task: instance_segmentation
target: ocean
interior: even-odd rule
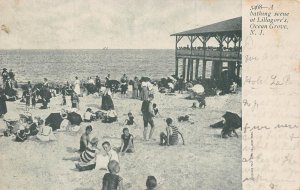
[[[97,74],[103,80],[109,72],[112,80],[113,79],[119,80],[125,72],[131,80],[136,76],[140,77],[144,75],[153,79],[158,79],[169,76],[175,73],[175,50],[151,50],[145,49],[141,50],[125,49],[101,49],[99,50],[0,50],[0,65],[1,73],[3,68],[12,69],[16,76],[16,81],[21,82],[31,81],[34,83],[43,81],[43,78],[48,78],[49,82],[59,82],[74,81],[75,76],[78,76],[80,80],[85,80],[90,76],[94,78]]]

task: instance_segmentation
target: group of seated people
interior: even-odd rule
[[[91,134],[93,130],[92,126],[88,125],[85,131],[80,138],[80,146],[78,151],[79,155],[75,159],[76,161],[75,166],[79,171],[83,171],[97,169],[102,169],[110,171],[104,175],[103,180],[103,185],[102,189],[111,189],[108,187],[113,187],[122,189],[123,184],[122,182],[123,178],[117,175],[120,170],[119,159],[119,155],[123,156],[127,153],[135,153],[134,138],[127,127],[123,128],[121,136],[121,143],[120,147],[116,148],[112,148],[111,144],[107,141],[102,143],[102,150],[98,147],[99,139],[96,137],[91,138]],[[167,125],[166,132],[162,132],[160,135],[160,145],[164,146],[177,145],[179,141],[179,134],[181,137],[184,145],[183,135],[173,123],[173,119],[167,117],[166,121]],[[154,189],[156,186],[156,180],[154,176],[150,176],[147,180],[147,189]],[[130,111],[128,114],[128,119],[126,119],[124,124],[129,125],[135,124],[133,115]],[[65,160],[69,160],[68,158],[64,158]]]
[[[4,131],[4,136],[10,136],[15,137],[16,142],[23,142],[29,138],[35,136],[38,138],[43,135],[47,133],[46,127],[42,126],[44,122],[40,117],[35,117],[33,118],[30,116],[21,115],[20,119],[17,121],[6,121],[7,127]]]
[[[99,139],[95,137],[91,139],[91,134],[93,129],[91,125],[87,125],[85,133],[80,137],[80,147],[78,151],[79,155],[75,164],[76,168],[80,171],[83,171],[95,169],[103,169],[108,171],[108,173],[105,173],[102,180],[102,190],[119,189],[124,189],[123,178],[117,174],[120,172],[119,158],[119,154],[123,156],[126,153],[132,153],[135,151],[133,141],[133,136],[129,132],[129,128],[124,128],[121,137],[121,146],[118,148],[113,148],[108,141],[102,143],[103,152],[98,147]],[[177,128],[173,126],[170,118],[168,118],[168,132],[166,133],[170,135],[170,141],[166,141],[167,145],[172,145],[176,144],[176,134]],[[156,188],[157,184],[156,178],[153,176],[148,176],[146,182],[146,186],[148,190],[153,190]],[[172,129],[174,134],[169,133]],[[64,158],[65,160],[69,160],[68,158]]]
[[[100,120],[104,123],[112,123],[116,121],[117,121],[117,114],[115,110],[111,109],[107,111],[98,111],[94,112],[91,108],[87,108],[86,112],[83,115],[83,121],[86,122],[90,122],[98,120]]]

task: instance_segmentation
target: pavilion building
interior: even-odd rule
[[[178,77],[182,74],[185,81],[191,81],[198,78],[204,79],[208,78],[221,81],[224,76],[229,80],[240,80],[241,76],[241,68],[242,58],[241,54],[242,50],[241,46],[242,34],[242,17],[238,17],[198,28],[177,33],[170,35],[176,37],[175,50],[175,76]],[[178,45],[185,37],[188,42],[188,44],[183,47]],[[210,40],[215,45],[209,46]],[[209,70],[210,76],[206,76]],[[198,39],[198,47],[196,44]]]

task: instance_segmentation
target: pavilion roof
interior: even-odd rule
[[[223,21],[208,25],[202,27],[189,30],[173,34],[170,36],[182,36],[201,35],[209,34],[226,33],[241,33],[242,27],[242,17],[236,17],[238,18],[234,18],[227,20]]]

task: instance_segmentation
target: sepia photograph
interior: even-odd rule
[[[131,0],[125,1],[89,0],[85,1],[57,0],[10,0],[5,2],[0,0],[0,73],[0,169],[1,173],[0,190],[37,189],[54,190],[65,189],[90,190],[242,190],[242,2],[237,0],[221,1],[199,0]]]

